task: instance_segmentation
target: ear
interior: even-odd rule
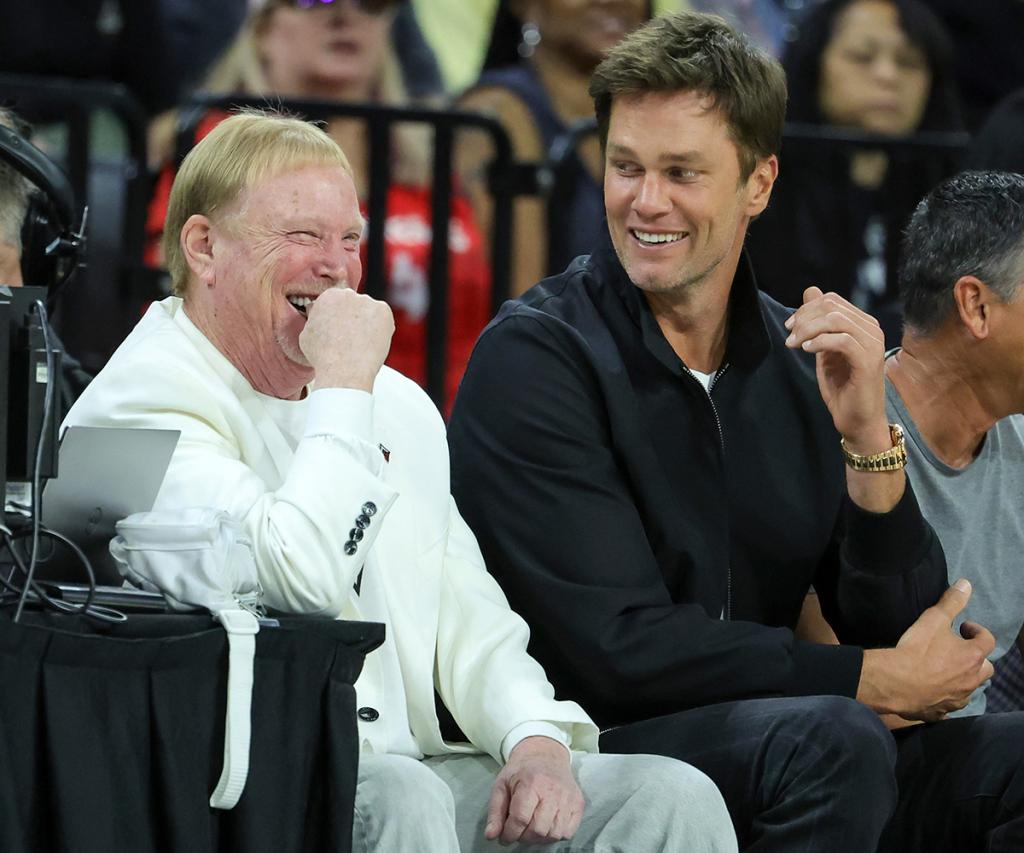
[[[985,283],[974,276],[967,275],[958,279],[953,288],[953,296],[956,311],[961,323],[969,334],[977,340],[984,340],[991,332],[992,309],[995,296]]]
[[[754,217],[763,212],[768,203],[773,185],[778,175],[778,158],[774,154],[764,158],[759,158],[752,172],[746,182],[745,191],[748,197],[746,212],[749,217]]]
[[[181,231],[180,243],[185,259],[195,278],[202,286],[213,287],[215,283],[214,262],[214,239],[210,220],[205,215],[195,214],[188,218]]]

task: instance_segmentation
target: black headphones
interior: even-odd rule
[[[37,188],[31,197],[21,233],[22,246],[21,261],[23,279],[26,285],[46,286],[51,304],[58,290],[78,266],[85,250],[85,214],[78,232],[74,229],[74,194],[68,178],[46,155],[10,128],[0,125],[0,159],[8,163]]]

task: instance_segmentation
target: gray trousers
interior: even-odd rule
[[[571,840],[545,845],[515,844],[507,848],[484,839],[487,805],[499,765],[486,755],[448,755],[419,760],[397,755],[361,755],[355,800],[353,853],[464,853],[468,851],[531,850],[555,853],[663,853],[725,853],[738,850],[730,817],[718,788],[703,774],[688,764],[659,756],[637,755],[598,755],[573,752],[572,769],[586,801],[582,824]]]

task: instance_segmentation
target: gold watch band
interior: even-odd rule
[[[904,434],[899,424],[889,424],[890,434],[893,445],[890,449],[878,453],[867,455],[856,454],[848,450],[845,444],[845,439],[841,439],[841,448],[846,464],[854,470],[876,472],[901,470],[907,465],[907,455]]]

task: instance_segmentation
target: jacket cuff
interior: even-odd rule
[[[923,518],[908,477],[903,495],[897,504],[888,513],[877,513],[862,509],[847,497],[846,504],[847,531],[842,545],[848,563],[860,571],[870,574],[901,574],[919,563],[928,548],[930,530]]]
[[[857,646],[816,644],[797,640],[793,644],[794,687],[790,695],[797,696],[822,695],[837,695],[855,698],[858,689],[863,659],[863,649]]]
[[[541,736],[554,740],[563,746],[571,762],[571,752],[569,746],[569,736],[565,729],[553,723],[542,721],[524,722],[514,728],[502,739],[501,750],[502,757],[506,763],[512,751],[520,742],[528,737]]]
[[[351,436],[369,441],[372,435],[373,413],[373,396],[369,393],[358,389],[325,388],[314,390],[310,396],[304,437],[323,435],[345,438]]]

